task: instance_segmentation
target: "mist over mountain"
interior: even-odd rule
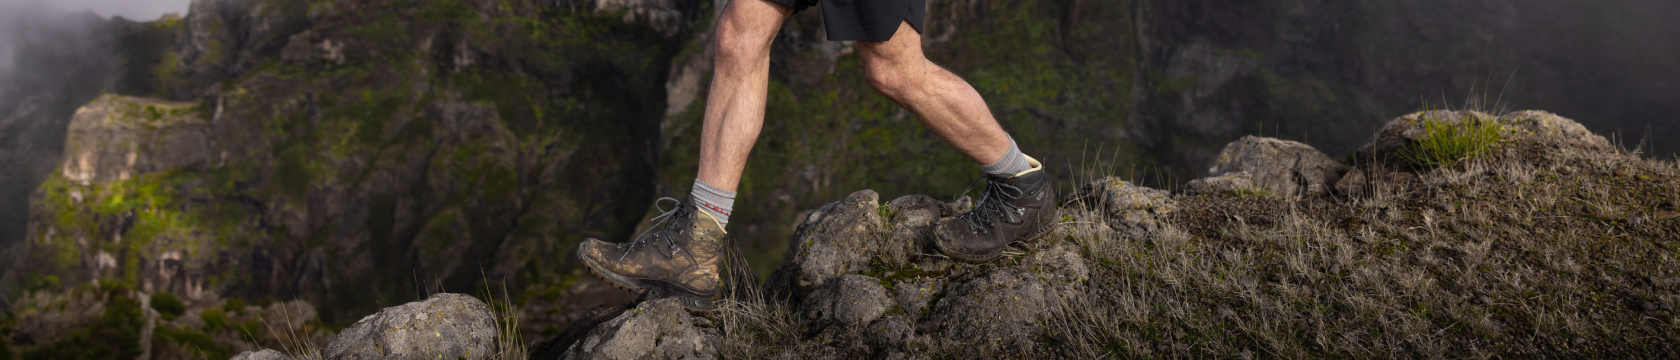
[[[27,196],[57,164],[64,145],[65,131],[74,110],[108,89],[111,73],[117,64],[111,60],[115,43],[115,24],[88,12],[66,12],[37,2],[19,3],[0,3],[0,170],[0,208],[0,244],[11,244],[23,239],[27,217]]]
[[[7,306],[24,293],[57,293],[98,281],[208,304],[233,299],[298,299],[317,305],[322,322],[341,327],[385,305],[403,303],[438,287],[464,291],[503,281],[517,294],[567,294],[585,281],[570,251],[587,236],[622,241],[641,227],[656,197],[686,195],[694,175],[702,110],[710,78],[712,29],[720,1],[374,0],[369,1],[195,0],[183,16],[138,22],[28,3],[0,3],[0,292]],[[1680,31],[1680,3],[1656,0],[1406,1],[1119,1],[931,0],[924,42],[927,56],[973,83],[1026,153],[1047,161],[1055,178],[1072,181],[1103,171],[1166,190],[1205,175],[1224,145],[1250,134],[1297,140],[1344,160],[1392,118],[1434,106],[1546,110],[1661,158],[1680,149]],[[868,84],[852,44],[827,41],[818,10],[796,13],[774,43],[766,124],[747,169],[731,231],[762,274],[780,262],[801,215],[866,187],[889,199],[916,193],[952,201],[979,171]],[[562,327],[570,315],[558,314],[531,328]]]

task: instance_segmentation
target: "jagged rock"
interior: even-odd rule
[[[867,332],[869,336],[868,340],[871,346],[878,349],[889,348],[897,348],[902,349],[906,343],[912,340],[915,335],[911,321],[900,315],[887,315],[869,324]]]
[[[929,320],[942,332],[942,337],[949,339],[960,339],[965,343],[991,347],[1019,347],[1031,344],[1040,330],[1042,320],[1055,304],[1051,287],[1029,272],[1013,267],[992,269],[982,276],[957,286],[938,302]]]
[[[1171,199],[1171,194],[1166,191],[1134,185],[1129,182],[1110,176],[1085,185],[1064,199],[1065,204],[1081,204],[1089,209],[1100,211],[1109,219],[1109,226],[1119,231],[1129,232],[1136,237],[1145,233],[1159,231],[1163,225],[1159,216],[1177,210],[1177,203]]]
[[[877,319],[893,306],[894,302],[877,278],[860,275],[845,275],[830,280],[828,284],[809,294],[803,303],[802,314],[814,323],[821,324],[839,324],[851,326],[859,326],[867,324]]]
[[[646,301],[595,327],[583,338],[572,345],[564,355],[563,359],[633,359],[656,358],[710,359],[716,357],[716,343],[721,336],[706,318],[692,316],[673,299],[658,299]]]
[[[895,281],[893,287],[894,299],[899,307],[907,314],[911,316],[919,316],[929,309],[929,305],[944,285],[944,281],[938,278],[929,278],[925,279],[909,279]]]
[[[596,12],[615,13],[622,14],[623,21],[629,23],[644,22],[655,31],[665,36],[674,36],[687,27],[689,17],[682,10],[674,0],[595,0]]]
[[[229,360],[292,360],[293,358],[283,353],[269,349],[264,349],[256,352],[246,351],[234,356]]]
[[[333,359],[437,358],[452,359],[456,358],[481,359],[491,357],[496,339],[496,329],[490,309],[480,300],[461,294],[437,294],[426,300],[384,309],[375,314],[365,317],[342,332],[323,352],[324,357]]]
[[[887,226],[890,230],[887,244],[895,246],[903,244],[912,248],[924,242],[932,227],[942,216],[943,209],[949,205],[924,195],[908,195],[890,201],[886,206],[890,215],[887,220]]]
[[[1195,179],[1185,185],[1182,192],[1186,195],[1192,196],[1201,195],[1229,194],[1256,189],[1247,172],[1239,171],[1217,176]]]
[[[1237,172],[1248,172],[1252,184],[1279,196],[1316,196],[1328,193],[1348,167],[1308,145],[1299,142],[1251,136],[1247,136],[1228,144],[1220,154],[1216,163],[1208,172],[1214,176]]]
[[[852,193],[843,200],[826,205],[808,215],[805,221],[799,225],[791,239],[782,264],[771,274],[765,285],[774,296],[800,299],[835,277],[860,271],[868,267],[871,259],[882,247],[878,235],[883,222],[877,211],[878,195],[869,189]]]
[[[162,170],[180,168],[202,163],[210,159],[208,123],[195,108],[196,104],[113,95],[105,95],[78,109],[72,118],[66,143],[66,157],[61,167],[65,177],[86,184],[128,179],[134,176]]]
[[[169,89],[185,92],[179,95],[200,95],[201,87],[234,77],[268,60],[261,51],[283,45],[291,34],[306,28],[310,20],[307,13],[312,5],[304,0],[243,1],[239,0],[193,0],[189,6],[188,13],[182,20],[183,28],[175,48],[180,55],[180,65],[180,76],[187,81],[185,89]]]

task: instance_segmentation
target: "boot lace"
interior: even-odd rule
[[[683,206],[682,201],[671,197],[663,197],[656,200],[655,207],[662,213],[649,220],[655,223],[636,237],[635,241],[628,243],[620,243],[617,247],[622,249],[628,247],[618,261],[622,261],[630,253],[641,247],[645,247],[663,240],[671,250],[670,254],[658,252],[667,258],[671,258],[683,250],[680,245],[674,241],[671,232],[675,232],[679,234],[686,232],[679,222],[672,219],[690,218],[694,214]],[[668,200],[677,205],[669,210],[660,207],[660,203]]]
[[[985,234],[995,225],[993,219],[997,217],[1007,217],[1011,213],[1018,217],[1023,215],[1025,209],[1009,203],[1009,201],[1018,199],[1024,195],[1024,190],[1019,187],[1003,183],[1000,178],[990,178],[983,193],[981,198],[970,211],[955,216],[967,224],[971,233]],[[974,181],[989,178],[989,176],[983,176]]]

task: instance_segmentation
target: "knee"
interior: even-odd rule
[[[768,55],[770,41],[774,35],[774,31],[767,31],[763,29],[757,29],[727,17],[723,17],[718,25],[714,41],[716,52],[716,65],[721,68],[731,68],[750,65],[754,60]]]
[[[871,85],[878,91],[891,97],[896,97],[903,92],[905,85],[905,80],[900,71],[898,71],[897,67],[883,61],[867,61],[865,67],[866,77]]]

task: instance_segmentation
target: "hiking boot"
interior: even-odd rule
[[[1008,244],[1019,241],[1032,241],[1050,232],[1057,222],[1056,196],[1053,184],[1047,175],[1042,164],[1029,158],[1029,162],[1034,168],[1010,177],[989,176],[987,186],[980,199],[971,210],[951,218],[942,219],[934,228],[935,242],[940,251],[948,256],[965,261],[976,263],[990,261],[1000,256]]]
[[[578,256],[596,275],[623,289],[634,291],[653,291],[652,298],[674,297],[683,306],[692,310],[711,311],[716,307],[711,300],[717,295],[720,282],[719,267],[724,249],[725,232],[716,220],[690,203],[672,198],[660,198],[680,203],[677,207],[653,218],[655,224],[631,242],[611,243],[591,238],[584,241],[578,249]]]

